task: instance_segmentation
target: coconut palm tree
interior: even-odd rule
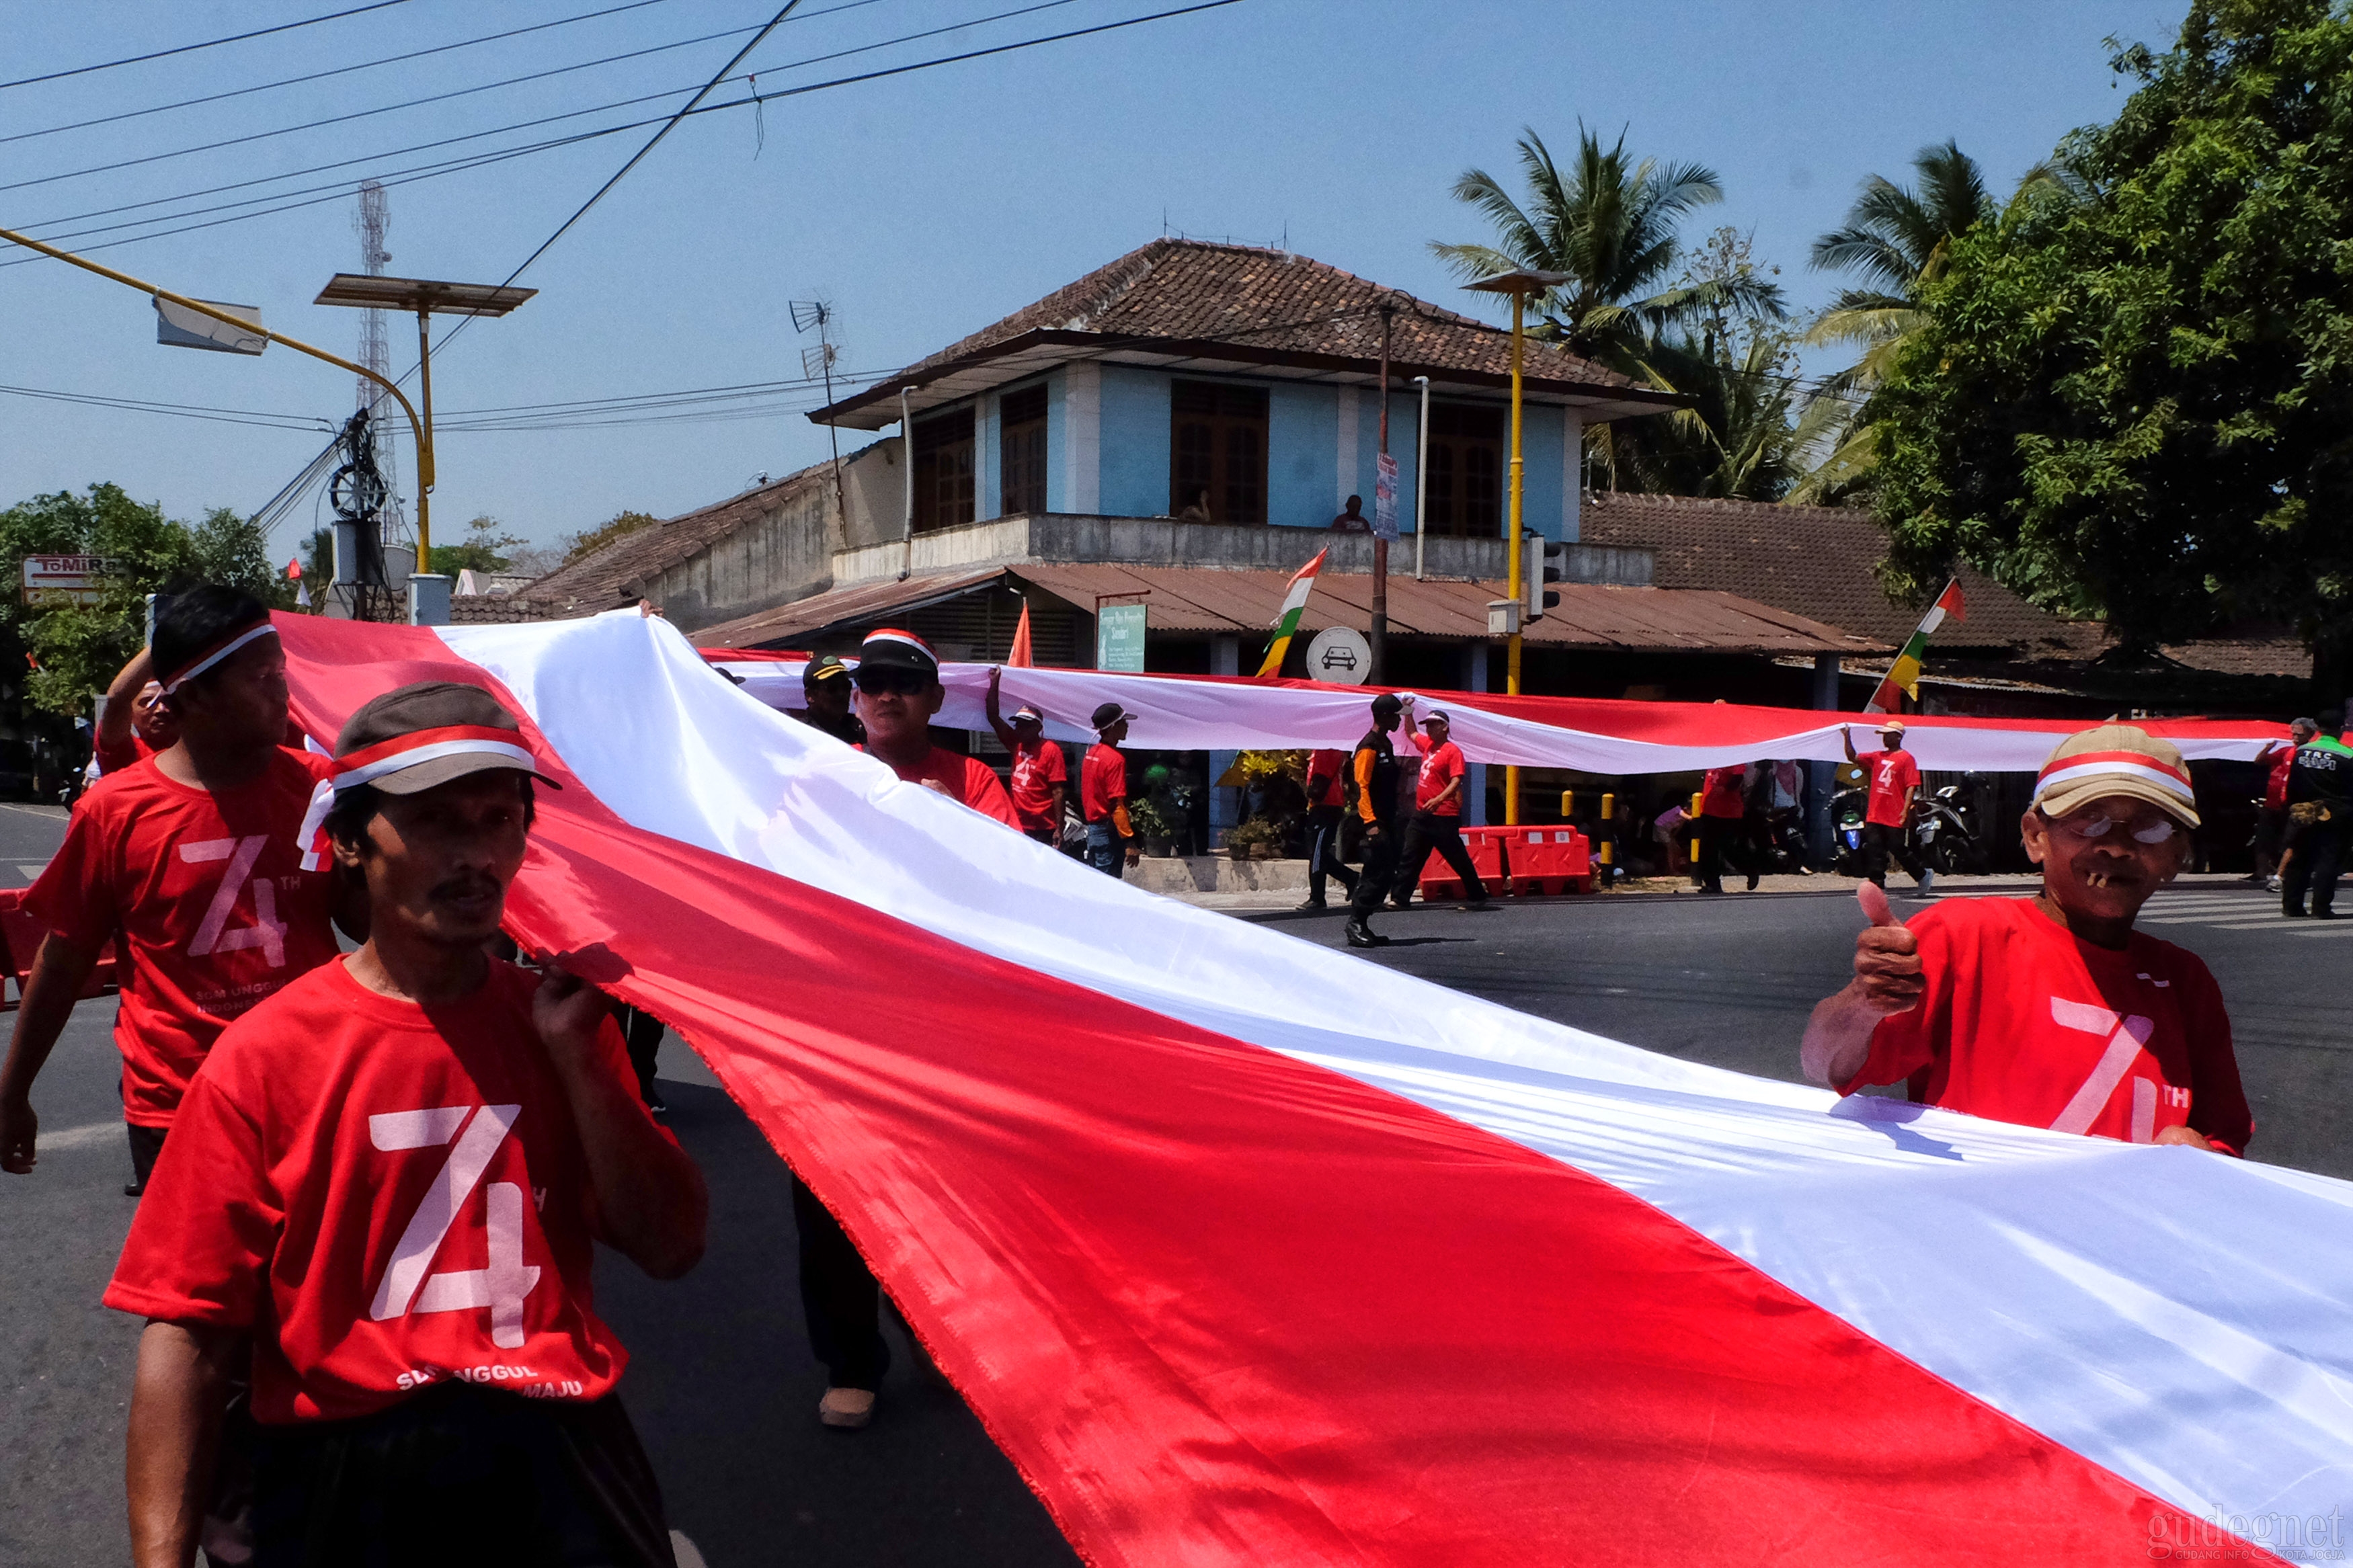
[[[1978,165],[1951,140],[1915,154],[1916,187],[1906,188],[1876,174],[1867,178],[1842,226],[1816,239],[1809,264],[1816,270],[1848,272],[1861,285],[1842,290],[1804,335],[1809,345],[1850,344],[1861,351],[1854,363],[1825,379],[1809,413],[1820,434],[1818,462],[1789,496],[1792,502],[1832,500],[1867,486],[1875,453],[1875,426],[1866,416],[1868,395],[1883,380],[1905,344],[1925,321],[1921,301],[1947,268],[1954,244],[1972,227],[2041,199],[2080,200],[2083,186],[2063,160],[2040,163],[2023,176],[2008,209],[1998,210]]]
[[[1458,275],[1472,280],[1523,268],[1566,273],[1571,280],[1531,300],[1539,333],[1573,352],[1632,374],[1641,374],[1642,349],[1663,330],[1715,313],[1780,317],[1784,309],[1778,285],[1756,279],[1672,284],[1681,257],[1680,221],[1694,209],[1723,200],[1717,175],[1700,164],[1630,159],[1621,138],[1608,150],[1583,126],[1572,167],[1564,172],[1536,132],[1528,129],[1516,144],[1529,198],[1525,207],[1494,176],[1473,168],[1456,181],[1451,195],[1486,215],[1497,230],[1497,244],[1433,242],[1431,248]]]

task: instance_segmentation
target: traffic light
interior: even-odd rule
[[[1556,591],[1549,591],[1546,585],[1568,581],[1568,545],[1546,540],[1542,535],[1532,532],[1527,536],[1523,574],[1523,589],[1525,596],[1525,617],[1531,620],[1541,617],[1546,610],[1557,606],[1560,595]]]

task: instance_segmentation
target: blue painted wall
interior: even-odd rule
[[[1102,368],[1101,455],[1099,501],[1102,515],[1147,517],[1166,516],[1169,510],[1171,417],[1169,375],[1136,367],[1105,363]]]
[[[1337,407],[1333,387],[1276,384],[1269,389],[1268,521],[1275,525],[1321,527],[1327,524],[1336,510],[1333,502],[1336,482]]]
[[[1057,368],[1048,374],[1048,511],[1067,512],[1072,510],[1068,477],[1067,456],[1069,449],[1066,404],[1069,380],[1067,368]]]
[[[992,393],[978,397],[975,404],[975,521],[987,521],[1001,515],[1001,496],[998,395]]]

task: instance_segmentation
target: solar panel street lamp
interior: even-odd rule
[[[377,310],[403,310],[416,313],[419,333],[421,422],[412,415],[418,451],[417,540],[417,573],[430,575],[429,493],[434,484],[428,324],[433,314],[501,317],[536,294],[533,289],[396,278],[375,275],[339,273],[320,292],[313,303]]]
[[[1527,299],[1573,280],[1569,274],[1525,268],[1488,277],[1465,287],[1471,290],[1509,295],[1512,300],[1510,455],[1508,517],[1504,535],[1508,544],[1508,598],[1514,602],[1523,601],[1522,568],[1525,547],[1523,530],[1523,398],[1524,316]],[[1522,637],[1514,624],[1507,637],[1507,692],[1516,696],[1521,689]],[[1504,803],[1506,826],[1516,825],[1519,817],[1518,768],[1505,769]]]

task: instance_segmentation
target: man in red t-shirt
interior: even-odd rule
[[[1044,739],[1042,715],[1035,707],[1024,705],[1008,721],[1001,716],[1000,695],[1002,667],[991,668],[984,710],[991,727],[1011,756],[1010,797],[1020,827],[1027,836],[1051,846],[1059,842],[1064,813],[1068,780],[1067,766],[1060,744]]]
[[[1415,788],[1416,808],[1406,832],[1391,901],[1400,903],[1417,887],[1427,858],[1435,850],[1466,887],[1469,909],[1486,909],[1491,901],[1461,837],[1461,794],[1467,775],[1467,764],[1458,746],[1451,741],[1451,718],[1441,710],[1434,710],[1421,720],[1419,730],[1410,737],[1421,759]]]
[[[157,755],[104,774],[76,805],[63,846],[26,896],[26,909],[49,931],[35,957],[0,1079],[0,1169],[25,1174],[36,1163],[37,1123],[28,1094],[96,962],[119,941],[124,961],[114,1036],[123,1059],[121,1092],[133,1165],[132,1196],[142,1193],[192,1075],[227,1023],[339,950],[330,922],[335,877],[308,854],[326,760],[281,746],[289,703],[283,652],[265,608],[245,593],[209,585],[178,595],[156,628],[153,662],[181,728],[177,742]]]
[[[1134,716],[1113,701],[1098,705],[1090,721],[1099,738],[1082,761],[1081,802],[1087,832],[1087,861],[1095,868],[1115,878],[1124,876],[1123,867],[1139,864],[1140,857],[1127,809],[1126,759],[1119,748]]]
[[[2266,884],[2276,891],[2288,845],[2288,786],[2296,752],[2310,742],[2319,730],[2316,720],[2299,717],[2292,722],[2289,741],[2271,743],[2255,759],[2258,764],[2270,763],[2263,803],[2253,837],[2255,869],[2247,880]]]
[[[603,1240],[659,1279],[681,1276],[702,1255],[708,1198],[694,1163],[649,1119],[605,999],[553,963],[539,976],[488,956],[533,816],[533,757],[515,719],[479,687],[432,681],[397,689],[362,707],[339,737],[328,833],[336,862],[367,891],[370,937],[357,953],[313,969],[229,1025],[196,1075],[104,1300],[143,1318],[126,1461],[134,1562],[189,1563],[225,1380],[249,1342],[252,1376],[255,1563],[674,1563],[658,1489],[613,1391],[628,1354],[591,1306],[592,1241]]]
[[[935,656],[924,641],[909,631],[882,627],[866,636],[854,676],[856,713],[867,735],[861,749],[889,765],[902,781],[918,784],[1010,826],[1018,826],[1012,803],[992,768],[980,760],[951,752],[933,742],[929,724],[944,700]]]
[[[170,705],[164,700],[162,683],[154,679],[152,651],[142,647],[121,669],[109,687],[94,733],[93,752],[99,774],[120,771],[171,747],[178,739],[178,721]]]
[[[1348,758],[1341,751],[1326,749],[1311,752],[1304,782],[1307,813],[1309,897],[1295,909],[1303,912],[1328,909],[1325,893],[1326,878],[1339,881],[1346,894],[1353,897],[1357,877],[1344,862],[1340,837],[1345,802],[1343,777]]]
[[[1706,772],[1703,779],[1702,808],[1698,825],[1699,856],[1694,874],[1704,894],[1723,894],[1721,880],[1725,845],[1740,833],[1744,826],[1746,764],[1736,763]]]
[[[1800,1051],[1806,1075],[1846,1093],[1860,1086],[1906,1082],[1910,1100],[1996,1120],[2144,1143],[2179,1143],[2242,1154],[2253,1130],[2220,989],[2195,954],[2132,930],[2138,909],[2181,868],[2198,818],[2189,773],[2177,749],[2131,725],[2105,725],[2067,739],[2045,763],[2021,828],[2027,854],[2042,867],[2043,889],[2034,900],[1953,900],[1899,925],[1875,884],[1857,889],[1870,925],[1858,939],[1853,982],[1813,1009]]]
[[[1882,750],[1856,755],[1849,729],[1841,727],[1841,742],[1850,762],[1862,768],[1867,792],[1863,847],[1865,877],[1883,888],[1887,861],[1892,855],[1915,882],[1919,893],[1931,891],[1934,877],[1911,847],[1909,824],[1921,774],[1915,759],[1903,749],[1904,721],[1893,717],[1880,725]]]

